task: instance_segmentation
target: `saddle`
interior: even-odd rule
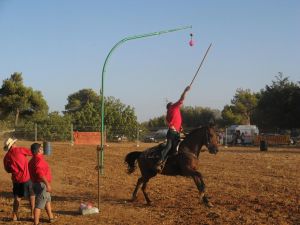
[[[147,159],[160,159],[161,157],[161,153],[164,148],[165,148],[166,144],[167,143],[162,143],[158,145],[150,148],[144,151],[143,157]]]
[[[144,152],[144,158],[151,159],[161,159],[161,153],[164,148],[165,148],[167,143],[165,142],[158,145],[148,149]],[[168,155],[171,155],[178,151],[181,140],[176,144],[177,145],[171,147],[171,149],[169,151]]]

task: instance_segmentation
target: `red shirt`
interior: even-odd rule
[[[182,119],[181,115],[180,108],[183,103],[184,102],[180,100],[170,106],[167,112],[167,114],[166,118],[169,128],[175,128],[177,132],[180,132],[181,125],[182,123]]]
[[[22,183],[26,182],[30,180],[30,176],[28,168],[28,160],[26,156],[32,156],[32,154],[30,150],[24,147],[11,147],[9,151],[6,154],[3,160],[5,169],[8,173],[12,173],[12,178],[13,182],[18,183]]]
[[[37,154],[36,156],[35,154],[29,162],[29,170],[31,179],[33,183],[43,182],[42,177],[45,177],[48,182],[50,183],[52,179],[51,172],[50,168],[48,164],[45,160],[43,155],[41,154]]]

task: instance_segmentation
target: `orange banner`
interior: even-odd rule
[[[263,140],[267,141],[268,144],[275,145],[286,144],[290,144],[290,135],[259,135],[255,137],[254,144],[258,145],[259,144],[261,140]]]
[[[81,132],[75,131],[74,133],[73,131],[74,143],[74,144],[79,145],[100,145],[101,135],[101,133],[99,132]],[[104,143],[106,139],[104,136]]]

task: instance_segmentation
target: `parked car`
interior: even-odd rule
[[[168,129],[162,129],[158,130],[152,134],[148,135],[144,138],[144,142],[145,142],[149,143],[154,142],[156,143],[161,142],[166,140],[166,136]]]
[[[123,135],[115,135],[112,140],[114,142],[123,142],[128,141],[127,137]]]
[[[150,135],[148,136],[146,136],[143,141],[147,143],[151,143],[156,142],[154,143],[159,142],[153,137],[155,136]]]

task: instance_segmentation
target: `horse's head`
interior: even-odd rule
[[[208,148],[209,152],[209,153],[213,154],[217,154],[218,150],[218,142],[217,135],[213,127],[212,126],[208,126],[204,128],[206,128],[206,139],[205,146]]]
[[[183,149],[187,149],[191,152],[195,153],[198,158],[200,151],[200,150],[203,145],[206,146],[211,154],[216,154],[218,151],[218,142],[217,135],[213,127],[214,126],[203,126],[195,129],[189,133],[181,144],[182,148]]]

